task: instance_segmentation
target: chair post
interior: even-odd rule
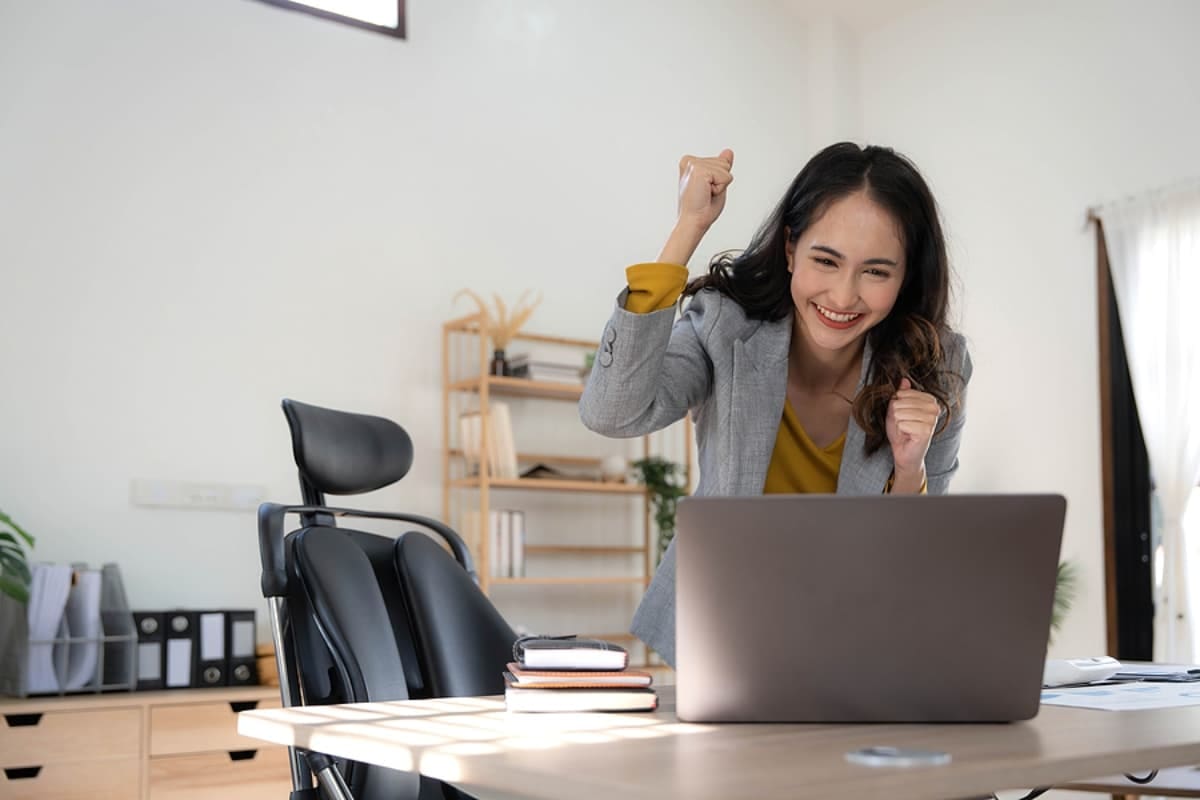
[[[353,795],[344,780],[333,759],[323,753],[309,752],[307,756],[309,762],[316,775],[323,795],[329,800],[354,800]]]
[[[281,700],[286,707],[293,706],[293,698],[299,696],[293,694],[292,677],[289,670],[290,664],[286,657],[284,632],[286,611],[286,602],[284,597],[269,597],[268,611],[276,657],[276,669],[280,684]],[[312,788],[312,774],[304,762],[302,755],[296,747],[288,747],[289,759],[293,788],[297,791]]]

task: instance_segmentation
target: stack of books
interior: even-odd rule
[[[628,669],[628,654],[623,647],[603,640],[572,637],[521,637],[514,646],[514,662],[507,664],[505,698],[507,711],[522,712],[651,711],[657,708],[657,694],[651,686],[653,676],[647,671]]]
[[[511,376],[542,382],[550,382],[578,384],[582,382],[581,371],[581,363],[569,363],[541,360],[533,360],[526,354],[518,354],[509,358],[509,368]]]

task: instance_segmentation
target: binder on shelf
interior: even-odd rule
[[[195,654],[194,685],[202,688],[227,685],[227,634],[226,613],[222,611],[200,611],[195,613],[195,622],[197,630]]]
[[[101,689],[133,690],[137,680],[136,656],[138,637],[118,565],[114,563],[103,564],[101,572],[101,590],[100,613],[104,644],[101,653]]]
[[[231,610],[226,613],[226,643],[228,660],[226,671],[229,685],[257,685],[259,678],[257,669],[255,612],[251,610]]]
[[[195,656],[197,648],[197,621],[195,612],[173,610],[165,613],[164,656],[164,688],[189,688],[197,685],[195,677]]]
[[[92,687],[98,682],[101,670],[101,652],[103,641],[100,612],[101,592],[101,571],[88,569],[81,566],[74,569],[63,615],[66,637],[54,642],[54,663],[66,667],[58,673],[58,682],[64,691],[75,691]]]
[[[165,688],[165,663],[166,659],[165,640],[165,616],[162,612],[148,611],[135,611],[132,616],[137,635],[137,658],[136,689],[141,690],[157,690]]]

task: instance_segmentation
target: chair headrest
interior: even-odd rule
[[[317,491],[337,495],[360,494],[384,487],[404,477],[412,466],[413,447],[411,438],[404,429],[393,421],[380,417],[325,408],[284,398],[282,406],[291,430],[294,458],[301,474]]]

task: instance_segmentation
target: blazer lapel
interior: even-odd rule
[[[786,397],[787,375],[787,357],[791,335],[791,317],[777,322],[763,322],[746,339],[734,341],[729,453],[739,454],[738,463],[731,465],[729,485],[725,487],[726,493],[734,495],[755,495],[761,493],[774,447]]]

